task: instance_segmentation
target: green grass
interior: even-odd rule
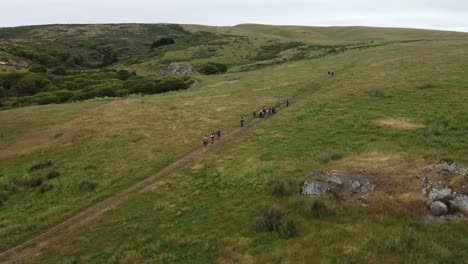
[[[317,34],[328,33],[320,42],[331,42],[334,32],[342,33],[333,40],[336,44],[362,41],[393,41],[440,38],[439,40],[388,44],[364,49],[349,49],[339,53],[318,58],[300,60],[255,70],[201,78],[201,86],[191,90],[111,101],[31,107],[0,112],[1,133],[5,135],[2,151],[31,134],[43,131],[59,137],[47,141],[43,147],[0,160],[0,186],[10,186],[17,179],[39,178],[55,187],[43,194],[33,188],[21,188],[9,197],[0,209],[1,248],[5,249],[40,232],[82,209],[155,173],[200,144],[201,136],[220,126],[226,135],[238,126],[239,117],[243,114],[249,127],[251,109],[275,103],[277,98],[291,98],[291,105],[237,140],[206,155],[192,166],[182,170],[108,214],[92,225],[67,236],[62,243],[49,247],[43,255],[32,257],[31,262],[74,262],[101,263],[107,261],[125,263],[145,262],[178,263],[237,262],[246,263],[463,263],[468,256],[467,222],[432,226],[419,224],[418,214],[425,205],[405,200],[406,194],[419,195],[420,187],[413,167],[447,158],[468,165],[468,115],[466,107],[468,77],[460,73],[466,66],[468,37],[457,34],[407,30],[356,29],[359,34],[349,29],[322,29],[291,27],[240,26],[217,30],[250,36],[252,31],[276,41],[291,37],[298,41],[311,40],[302,30]],[[314,201],[299,196],[300,184],[311,172],[354,167],[375,173],[387,183],[368,208],[353,207],[332,201]],[[278,232],[256,232],[255,224],[260,208],[270,206],[282,211],[285,220],[293,220],[298,230],[296,237],[287,239]],[[411,131],[379,125],[378,121],[387,118],[404,118],[423,125]],[[355,161],[368,154],[391,158],[380,168],[371,161],[362,166]],[[45,160],[53,161],[52,167],[29,172],[31,166]],[[61,173],[50,181],[45,175],[50,169]],[[338,74],[331,79],[326,74],[331,68]],[[399,164],[392,163],[393,156],[403,157]],[[284,182],[284,190],[276,186]]]

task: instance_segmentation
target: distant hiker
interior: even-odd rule
[[[216,132],[218,139],[219,141],[221,137],[221,129],[219,128],[217,128]]]
[[[264,114],[264,112],[262,111],[259,112],[259,117],[262,118],[263,118]]]
[[[203,145],[206,147],[208,144],[208,138],[206,134],[203,138]]]
[[[241,127],[243,128],[244,126],[244,121],[243,117],[241,117],[240,122]]]
[[[211,144],[215,143],[214,142],[215,136],[215,132],[212,132],[211,137],[210,135],[211,140]]]
[[[273,114],[272,109],[272,107],[269,107],[268,112],[272,114]]]
[[[286,107],[290,106],[289,105],[289,99],[287,99],[286,102]]]
[[[331,76],[334,77],[335,73],[334,71],[331,71]]]
[[[275,107],[272,107],[272,114],[276,114],[276,112]]]
[[[257,115],[256,109],[253,109],[252,115],[253,113],[253,118],[256,118],[256,113]]]
[[[279,108],[280,106],[281,108],[282,101],[280,98],[277,103]]]

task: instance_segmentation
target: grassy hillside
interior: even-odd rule
[[[419,218],[427,211],[418,174],[426,166],[444,158],[468,165],[468,109],[466,104],[468,93],[468,35],[459,33],[419,30],[364,28],[326,28],[244,25],[216,28],[186,25],[180,33],[181,38],[201,33],[222,35],[216,53],[204,58],[193,57],[205,44],[180,43],[178,48],[136,64],[119,62],[108,67],[135,69],[142,75],[150,74],[162,60],[177,60],[193,62],[220,61],[231,65],[227,74],[196,77],[202,85],[188,90],[148,96],[134,95],[118,99],[97,99],[81,102],[24,107],[0,112],[0,193],[3,202],[0,208],[0,249],[5,250],[54,226],[72,215],[145,179],[200,146],[202,136],[222,127],[224,136],[233,134],[238,128],[241,115],[246,119],[245,133],[226,145],[216,148],[208,146],[207,150],[171,175],[86,227],[61,236],[40,255],[28,258],[28,262],[102,263],[107,261],[122,263],[365,263],[464,263],[468,256],[467,221],[431,226],[422,225]],[[300,185],[312,172],[334,170],[361,171],[378,179],[377,192],[372,196],[368,208],[328,199],[319,201],[299,195]],[[289,238],[275,232],[258,232],[255,227],[260,209],[265,206],[276,208],[295,226],[296,236]],[[70,36],[74,30],[83,29],[84,34],[120,36],[111,32],[131,27],[132,40],[149,25],[84,26],[41,27],[37,34],[46,35],[59,30],[59,36]],[[264,105],[273,105],[278,98],[291,98],[291,107],[281,108],[278,114],[262,122],[252,120],[250,112]],[[4,29],[9,42],[17,43],[31,34],[26,29]],[[302,51],[300,56],[280,60],[286,50]],[[49,160],[52,165],[31,171],[33,166]],[[280,183],[287,189],[280,195],[273,189]],[[326,73],[332,68],[338,74],[331,79]],[[40,43],[46,39],[30,38]]]

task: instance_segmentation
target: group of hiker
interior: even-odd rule
[[[254,119],[258,117],[261,118],[266,119],[269,115],[273,115],[276,114],[276,107],[280,108],[282,106],[283,102],[280,98],[277,102],[277,106],[270,106],[272,107],[263,106],[257,113],[257,109],[253,109],[252,114]],[[218,127],[216,131],[211,133],[211,134],[209,138],[207,134],[203,138],[203,144],[205,147],[209,145],[209,143],[214,144],[216,136],[219,141],[221,138],[221,129],[219,128]],[[245,122],[244,117],[241,117],[240,122],[240,127],[243,128],[245,124]],[[290,99],[286,99],[285,103],[286,107],[289,107],[290,103]]]
[[[259,110],[258,114],[259,118],[261,118],[266,119],[270,114],[272,115],[276,114],[276,110],[275,106],[270,107],[264,106],[263,106],[261,110]],[[256,118],[257,116],[257,110],[255,109],[254,108],[252,112],[253,118]],[[277,102],[277,106],[278,108],[281,107],[282,103],[283,103],[281,99],[280,98]],[[287,99],[286,101],[286,105],[288,108],[289,104],[289,99]],[[241,122],[241,127],[243,127],[243,123]],[[242,122],[243,118],[241,118],[241,120]]]
[[[220,128],[216,128],[218,129],[214,132],[212,132],[210,136],[211,144],[214,144],[215,138],[216,136],[219,141],[221,138],[221,130]],[[206,134],[203,138],[203,144],[205,147],[208,146],[209,142],[208,136]]]
[[[329,76],[334,77],[335,73],[334,71],[329,70],[328,73]]]

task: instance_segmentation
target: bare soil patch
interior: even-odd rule
[[[411,130],[425,127],[424,125],[416,123],[410,119],[406,118],[384,118],[386,119],[381,119],[376,121],[377,124],[381,126],[387,127],[404,130]]]

